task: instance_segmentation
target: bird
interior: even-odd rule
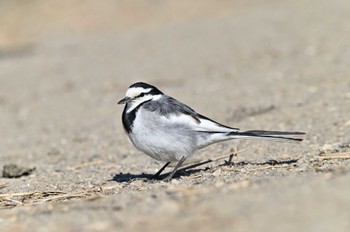
[[[143,82],[136,82],[129,87],[126,92],[125,97],[118,101],[118,104],[126,104],[122,113],[122,122],[124,130],[135,147],[152,158],[156,160],[165,162],[164,166],[151,178],[158,179],[165,168],[172,162],[177,162],[174,168],[163,180],[170,181],[184,161],[197,151],[212,144],[233,139],[257,139],[281,141],[294,142],[299,142],[303,140],[300,136],[306,134],[305,132],[274,131],[260,130],[255,130],[241,131],[237,128],[227,126],[200,114],[187,105],[164,93],[154,86]]]

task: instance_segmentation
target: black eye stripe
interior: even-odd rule
[[[136,99],[141,98],[147,94],[148,93],[142,93],[138,95],[133,98],[134,99]]]
[[[162,92],[160,92],[160,91],[156,89],[152,89],[151,91],[144,93],[139,94],[139,95],[134,97],[133,100],[144,97],[145,95],[149,95],[152,96],[162,94]]]
[[[146,93],[142,93],[137,97],[142,97],[146,95]]]

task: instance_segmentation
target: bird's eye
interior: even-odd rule
[[[146,93],[141,93],[141,94],[136,97],[136,98],[140,98],[146,95]]]

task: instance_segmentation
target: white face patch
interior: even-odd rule
[[[151,91],[153,89],[151,88],[147,88],[147,89],[140,87],[132,87],[134,88],[129,88],[126,92],[126,97],[130,97],[132,99],[138,96],[143,93],[147,93]]]
[[[153,100],[157,100],[161,98],[163,96],[159,94],[160,95],[153,95]]]
[[[163,95],[158,95],[146,94],[152,91],[152,88],[133,87],[131,88],[129,88],[126,93],[126,97],[128,97],[132,99],[130,103],[130,105],[128,109],[127,108],[127,113],[131,112],[133,110],[142,103],[146,101],[153,100],[158,100]]]

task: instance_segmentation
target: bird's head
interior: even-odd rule
[[[154,100],[158,100],[163,94],[160,90],[153,86],[143,82],[139,82],[132,84],[127,90],[124,98],[119,101],[118,104],[125,104],[129,111],[133,110],[135,108],[139,105],[147,101]]]

